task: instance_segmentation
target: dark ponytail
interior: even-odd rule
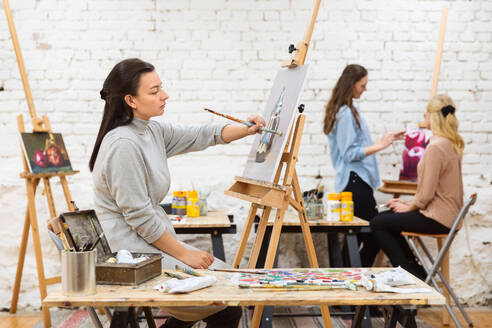
[[[101,99],[105,100],[103,116],[99,130],[89,163],[89,168],[92,173],[94,166],[102,140],[108,132],[117,127],[129,124],[133,119],[133,110],[126,102],[124,98],[128,94],[136,96],[140,80],[142,74],[154,71],[154,66],[137,58],[133,58],[124,60],[115,65],[107,77],[100,92]]]

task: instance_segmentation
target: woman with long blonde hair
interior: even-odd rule
[[[464,148],[464,142],[458,131],[458,121],[455,115],[456,105],[449,96],[441,94],[433,97],[428,103],[425,118],[426,123],[433,133],[423,157],[418,165],[418,184],[416,194],[412,202],[406,203],[399,199],[392,199],[387,204],[390,210],[380,214],[371,221],[371,229],[377,241],[394,266],[400,266],[422,279],[426,277],[425,271],[417,262],[405,240],[401,235],[402,231],[426,233],[444,234],[448,233],[463,204],[462,163],[462,156]]]

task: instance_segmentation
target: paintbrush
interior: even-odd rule
[[[268,272],[261,271],[257,271],[253,269],[251,270],[232,269],[210,269],[210,271],[223,272],[243,273],[254,274],[265,274]]]
[[[270,291],[274,292],[281,291],[289,291],[310,290],[329,290],[334,288],[332,286],[312,285],[268,285],[270,284],[262,285],[256,285],[240,284],[239,287],[243,289],[252,289],[260,291]]]
[[[255,125],[254,123],[236,118],[229,115],[217,112],[207,108],[204,108],[204,110],[214,114],[231,120],[245,125],[247,126],[251,126]],[[261,131],[270,133],[275,134],[279,136],[282,136],[282,132],[269,129],[270,128],[260,127],[259,130]]]
[[[168,271],[164,271],[165,274],[173,278],[175,278],[181,280],[187,279],[188,277],[174,272]]]
[[[100,241],[103,235],[104,235],[104,231],[103,233],[101,233],[90,249],[89,251],[92,251],[97,245]]]
[[[177,264],[175,267],[176,271],[177,270],[185,273],[190,275],[199,277],[203,275],[200,274],[196,271],[192,269],[178,266]]]

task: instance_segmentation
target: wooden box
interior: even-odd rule
[[[99,262],[96,265],[96,283],[100,284],[119,285],[137,285],[160,275],[162,271],[161,263],[162,261],[162,255],[157,253],[132,253],[133,257],[146,256],[151,258],[136,264],[110,263],[104,263],[107,259],[113,256],[116,257],[116,253],[112,253],[101,257]]]
[[[96,280],[96,284],[125,285],[137,285],[158,276],[162,273],[161,263],[163,256],[159,253],[132,253],[134,258],[144,255],[149,257],[149,259],[135,264],[113,263],[104,263],[107,259],[113,256],[116,257],[116,253],[112,252],[104,234],[97,245]],[[99,221],[94,210],[85,210],[83,211],[68,212],[60,215],[60,219],[68,228],[70,237],[74,243],[80,246],[85,241],[94,242],[103,231]]]

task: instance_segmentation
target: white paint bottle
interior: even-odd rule
[[[327,210],[327,221],[339,221],[340,219],[340,211],[341,207],[340,198],[340,194],[336,193],[330,193],[329,195],[328,193]]]

